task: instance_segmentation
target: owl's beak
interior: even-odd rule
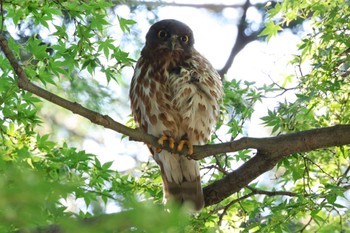
[[[168,41],[168,47],[170,51],[174,51],[176,49],[178,41],[178,37],[175,35],[174,35],[170,37]]]

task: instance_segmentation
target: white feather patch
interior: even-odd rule
[[[179,156],[181,155],[171,153],[165,150],[163,150],[157,154],[155,154],[155,158],[157,162],[162,164],[166,178],[169,182],[174,182],[178,184],[181,184],[184,180],[188,181],[192,181],[196,180],[199,175],[199,168],[197,162],[194,160],[190,160],[188,159],[184,156]]]

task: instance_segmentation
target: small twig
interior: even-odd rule
[[[254,195],[258,195],[275,196],[287,196],[294,197],[299,195],[299,194],[291,192],[285,191],[269,191],[261,190],[254,188],[251,186],[246,186],[250,191],[251,189],[251,193],[248,194],[237,199],[232,200],[231,202],[226,205],[223,209],[223,211],[220,215],[219,219],[218,224],[221,224],[223,217],[226,213],[230,207],[236,203],[248,198]],[[303,196],[307,196],[309,195],[305,195]],[[221,209],[216,209],[219,210]]]
[[[236,203],[248,198],[254,195],[253,191],[252,193],[247,194],[239,198],[233,200],[229,203],[223,208],[223,212],[220,214],[219,218],[218,225],[221,225],[223,218],[226,213],[230,207]]]
[[[343,232],[343,224],[342,220],[343,216],[339,211],[338,209],[334,208],[333,209],[337,214],[339,217],[339,228],[340,226],[339,232]],[[330,212],[329,212],[330,214],[332,213]]]
[[[298,195],[300,194],[286,191],[270,191],[262,190],[254,188],[251,186],[247,186],[248,189],[252,191],[252,193],[257,194],[269,196],[287,196],[291,197],[300,196]],[[308,196],[308,194],[304,194],[304,196]]]
[[[310,177],[308,163],[307,165],[308,159],[307,161],[303,155],[302,159],[303,157],[304,166],[305,170],[304,168],[303,179],[303,185],[305,193],[309,193],[306,191],[306,187],[308,187],[310,193],[311,191],[312,193],[312,188],[310,186]]]
[[[279,93],[273,96],[264,96],[264,98],[276,98],[283,95],[284,94],[289,91],[295,90],[299,89],[299,86],[292,87],[288,88],[283,87],[273,80],[273,79],[268,73],[267,75],[268,77],[271,81],[274,86],[278,86],[276,87],[281,90],[281,93]]]
[[[313,219],[311,216],[309,220],[299,231],[301,233],[308,227],[306,226],[309,226],[310,225]]]
[[[347,175],[350,171],[350,164],[345,171],[343,175],[344,177],[347,176]],[[342,178],[341,176],[337,183],[338,187],[342,182]],[[345,189],[347,186],[344,186]],[[350,188],[350,185],[349,186]]]
[[[309,158],[305,157],[307,156],[302,156],[303,159],[310,162],[310,163],[314,165],[322,172],[335,182],[336,182],[336,179],[328,173],[325,171],[323,169],[320,165],[317,164]]]
[[[216,165],[211,165],[209,166],[204,167],[201,169],[209,169],[207,170],[215,169],[224,174],[225,175],[229,174],[229,172],[228,172],[223,168]]]

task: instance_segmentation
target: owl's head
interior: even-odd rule
[[[146,36],[146,43],[145,48],[150,51],[154,51],[160,50],[168,53],[179,52],[190,53],[193,47],[194,41],[192,30],[185,24],[179,21],[171,19],[166,19],[168,20],[163,20],[156,23],[152,25],[148,32]]]

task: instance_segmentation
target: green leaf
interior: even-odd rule
[[[107,170],[112,166],[113,162],[114,161],[109,161],[111,162],[107,162],[102,165],[102,169],[105,170]]]
[[[49,151],[54,148],[54,146],[57,144],[53,143],[55,142],[49,141],[49,136],[48,134],[41,136],[38,134],[36,139],[37,143],[37,145],[38,149],[42,150]]]
[[[44,60],[43,59],[48,57],[47,48],[48,47],[47,44],[43,43],[43,41],[36,39],[35,39],[32,37],[30,37],[28,41],[28,45],[27,47],[30,53],[32,53],[35,57],[36,58],[40,60]]]
[[[136,24],[136,21],[130,19],[126,19],[122,17],[118,17],[120,27],[123,32],[130,32],[130,26]]]
[[[261,36],[267,36],[267,38],[268,42],[271,38],[271,37],[276,36],[278,32],[283,30],[283,29],[280,25],[273,23],[275,22],[270,21],[266,23],[265,26],[264,30],[258,35]]]

